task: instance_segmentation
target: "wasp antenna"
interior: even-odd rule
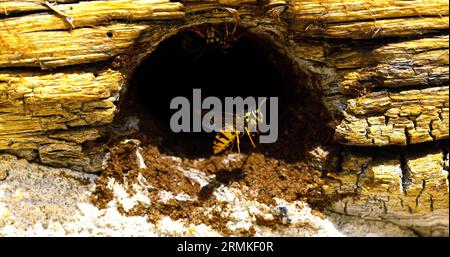
[[[240,137],[239,132],[239,131],[234,132],[236,133],[237,146],[238,150],[238,154],[240,155],[240,142],[239,135]]]
[[[59,9],[56,5],[56,4],[57,3],[53,4],[49,1],[44,1],[43,4],[44,5],[50,9],[57,14],[65,18],[66,22],[67,21],[73,30],[75,27],[74,23],[75,19],[68,15],[64,12]]]
[[[248,136],[253,147],[254,148],[256,148],[256,146],[249,131],[247,127],[245,127],[245,132],[246,130],[247,136]]]

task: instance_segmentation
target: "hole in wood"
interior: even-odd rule
[[[216,200],[211,195],[220,185],[236,185],[240,188],[250,188],[256,195],[258,201],[271,205],[275,205],[274,196],[291,201],[306,197],[313,200],[324,196],[320,186],[322,173],[335,164],[337,151],[332,152],[334,146],[330,143],[333,133],[332,129],[326,126],[330,120],[321,100],[321,96],[312,90],[320,77],[302,70],[295,56],[288,56],[290,50],[284,41],[272,42],[266,34],[256,34],[236,27],[236,37],[228,42],[214,37],[205,38],[206,24],[182,31],[160,43],[156,49],[141,61],[139,66],[130,74],[128,83],[121,95],[109,141],[109,156],[102,175],[116,177],[121,181],[135,180],[140,173],[155,187],[174,192],[187,192],[201,200],[192,205],[205,204]],[[257,144],[256,150],[250,154],[251,147],[248,138],[242,138],[241,155],[225,153],[213,155],[214,133],[172,133],[169,123],[171,117],[170,102],[174,97],[181,96],[192,99],[193,88],[201,88],[203,97],[210,95],[222,98],[228,96],[279,96],[279,138],[275,144]],[[192,169],[213,178],[205,186],[185,177],[183,172]],[[188,202],[189,209],[182,208],[168,209],[164,204],[151,210],[169,211],[168,215],[184,215],[193,213],[194,207]],[[105,196],[109,190],[104,183],[97,192],[102,203],[106,202]],[[225,24],[217,24],[212,27],[223,35]],[[228,29],[233,29],[233,24],[228,24]],[[146,207],[141,210],[147,212]]]
[[[216,133],[175,133],[171,131],[169,124],[171,116],[177,110],[170,110],[170,102],[174,97],[183,96],[192,100],[193,88],[201,88],[203,97],[212,96],[222,98],[240,96],[244,98],[250,96],[279,97],[279,141],[274,144],[260,144],[255,151],[260,151],[283,158],[298,159],[309,146],[305,146],[304,142],[322,142],[329,139],[330,133],[325,127],[327,114],[323,114],[325,109],[316,98],[315,94],[308,89],[306,84],[315,78],[307,79],[290,58],[282,54],[275,44],[268,39],[248,32],[238,27],[228,42],[211,42],[205,38],[206,28],[201,26],[185,30],[162,42],[154,52],[138,66],[132,75],[126,93],[124,93],[119,104],[119,111],[115,122],[117,127],[128,127],[127,123],[139,122],[139,139],[149,144],[157,145],[160,151],[177,156],[187,156],[207,158],[212,155],[212,143]],[[219,37],[232,32],[234,24],[220,24],[213,26]],[[245,153],[251,150],[250,141],[245,139],[241,143],[241,150]],[[293,154],[289,145],[295,145],[298,149]]]

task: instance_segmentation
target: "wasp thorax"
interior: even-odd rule
[[[188,29],[193,32],[198,36],[204,39],[205,43],[209,46],[220,47],[226,49],[231,47],[236,44],[240,37],[241,32],[238,28],[237,24],[232,24],[225,23],[221,24],[208,24],[195,27]]]
[[[170,120],[170,126],[172,131],[176,133],[181,132],[226,132],[235,135],[242,133],[247,133],[262,132],[259,138],[261,143],[272,143],[276,141],[278,136],[278,97],[249,97],[245,98],[239,97],[225,97],[224,101],[217,97],[209,96],[202,100],[201,93],[201,89],[193,89],[192,105],[188,98],[181,96],[174,97],[170,104],[170,109],[177,110],[172,116]],[[202,118],[202,110],[209,110]],[[264,118],[270,116],[270,121]],[[266,108],[267,103],[270,107]]]

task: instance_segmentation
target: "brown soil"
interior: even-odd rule
[[[285,72],[283,95],[280,96],[279,137],[277,143],[259,145],[252,153],[248,140],[244,139],[241,147],[242,153],[241,160],[224,163],[225,154],[215,156],[211,153],[214,134],[175,134],[170,131],[167,117],[161,119],[161,114],[149,108],[147,101],[159,101],[160,106],[166,103],[156,99],[139,100],[139,95],[146,95],[136,89],[144,87],[148,88],[148,83],[131,80],[128,91],[123,93],[114,125],[110,127],[106,134],[111,156],[105,170],[98,181],[93,200],[99,207],[105,208],[108,202],[113,199],[112,193],[107,187],[108,178],[115,178],[117,182],[131,184],[135,183],[140,172],[154,188],[150,193],[152,203],[151,207],[139,205],[127,212],[121,211],[128,215],[148,215],[151,221],[157,221],[163,214],[175,219],[182,219],[188,223],[198,224],[204,223],[227,235],[236,233],[229,230],[226,225],[228,221],[219,207],[226,208],[228,203],[218,201],[213,194],[217,187],[223,184],[240,189],[244,197],[270,205],[275,205],[274,196],[288,201],[303,200],[321,207],[331,199],[325,196],[321,188],[324,183],[323,175],[339,166],[339,149],[332,144],[333,130],[325,126],[331,120],[321,103],[321,98],[302,85],[297,85],[300,76],[298,72],[286,71],[292,68],[292,63],[286,58],[274,55],[272,61]],[[194,181],[189,180],[176,167],[196,169],[216,177],[214,181],[202,188]],[[158,193],[162,190],[171,191],[174,195],[183,192],[198,199],[192,202],[172,200],[166,203],[159,202]],[[136,145],[120,143],[125,138],[139,140],[142,154],[147,168],[138,170],[135,153]],[[127,134],[122,130],[127,118],[137,116],[140,120],[139,131]],[[271,225],[288,225],[278,213],[274,213],[275,221],[265,221],[258,219],[258,223]],[[178,88],[165,88],[172,92],[162,92],[157,97],[164,99],[175,91],[183,92],[185,84]],[[239,231],[240,235],[254,235],[254,228],[247,231]],[[174,161],[173,156],[181,158],[181,164]],[[206,209],[212,210],[212,215],[203,214]],[[250,154],[244,166],[241,161]],[[147,74],[144,70],[142,79],[146,79]],[[149,90],[148,95],[152,95],[153,91]]]
[[[148,215],[150,221],[157,222],[163,215],[168,216],[175,220],[182,219],[188,224],[206,224],[226,235],[237,235],[250,236],[254,234],[254,230],[236,232],[230,231],[226,225],[228,221],[220,210],[227,207],[227,203],[217,201],[212,194],[220,184],[239,188],[245,196],[269,205],[275,205],[274,196],[288,201],[303,200],[318,205],[327,201],[321,189],[323,173],[334,168],[336,158],[334,146],[329,145],[331,132],[323,127],[324,114],[319,114],[317,109],[305,109],[305,106],[294,106],[285,113],[282,132],[277,143],[270,145],[259,145],[255,151],[251,153],[246,163],[242,166],[243,159],[249,152],[244,144],[244,152],[241,160],[223,163],[224,155],[195,155],[202,146],[211,152],[212,141],[201,138],[174,135],[148,114],[141,118],[140,131],[125,137],[141,140],[141,153],[148,168],[138,169],[135,152],[136,145],[121,143],[121,137],[111,138],[110,143],[110,158],[106,168],[97,183],[97,188],[91,199],[102,209],[113,199],[112,192],[106,187],[109,177],[115,178],[117,182],[137,183],[137,177],[140,172],[154,189],[150,192],[152,202],[151,207],[140,204],[127,212],[121,207],[121,212],[127,215]],[[215,176],[215,181],[202,188],[195,182],[187,178],[177,169],[180,165],[184,168],[193,168]],[[197,198],[194,202],[171,200],[166,203],[159,202],[159,190],[171,191],[175,195],[182,192]],[[284,221],[281,216],[274,212],[276,219],[271,221],[258,220],[258,224],[279,225],[290,225]],[[312,156],[310,152],[319,145],[331,154],[322,158]],[[182,157],[181,164],[175,162],[170,156]],[[203,214],[206,209],[212,209],[212,216]],[[318,160],[321,164],[318,169],[317,165]],[[130,194],[136,193],[128,189]],[[133,112],[133,107],[127,109]]]

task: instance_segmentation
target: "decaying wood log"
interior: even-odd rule
[[[43,163],[52,164],[58,163],[64,166],[78,166],[83,167],[87,170],[91,170],[89,158],[84,155],[81,143],[101,137],[96,127],[112,123],[116,108],[114,103],[117,99],[118,93],[122,86],[123,80],[122,74],[107,68],[90,68],[62,71],[57,73],[47,72],[35,72],[16,70],[0,70],[0,123],[0,150],[13,151],[30,159],[34,159],[38,153]]]
[[[20,12],[24,12],[43,11],[48,10],[48,7],[45,7],[44,2],[43,0],[30,0],[16,1],[14,0],[10,1],[6,0],[2,0],[1,2],[0,0],[0,14],[7,16],[11,14]],[[56,1],[51,1],[49,2],[56,3],[64,3],[77,2],[77,0],[54,0]]]
[[[334,23],[356,21],[376,20],[394,18],[398,18],[416,16],[433,16],[448,15],[448,3],[444,0],[427,1],[425,0],[413,1],[391,0],[355,0],[331,1],[309,0],[300,0],[296,1],[292,1],[292,7],[290,11],[299,20],[322,20],[328,23]]]
[[[368,87],[372,88],[376,87],[385,88],[389,88],[411,86],[424,86],[445,85],[448,83],[449,71],[448,67],[449,63],[448,36],[439,36],[414,40],[410,40],[380,45],[374,45],[352,49],[340,49],[329,58],[330,62],[337,68],[339,86],[345,90],[350,91],[355,88]]]
[[[345,144],[358,145],[402,145],[419,143],[448,138],[449,130],[449,90],[448,86],[417,90],[407,90],[396,93],[386,92],[374,93],[355,99],[349,100],[342,123],[336,129],[335,139]]]
[[[66,19],[57,13],[52,12],[39,14],[28,15],[20,17],[8,18],[0,20],[0,31],[15,35],[31,32],[39,31],[66,30],[83,27],[91,27],[111,22],[115,20],[125,20],[129,21],[144,20],[172,20],[183,17],[182,4],[165,0],[140,0],[136,1],[128,0],[119,0],[115,1],[94,1],[82,2],[75,4],[69,4],[57,5],[58,11],[63,13],[73,19],[73,26],[68,23]],[[49,9],[43,5],[45,9]]]
[[[353,69],[376,65],[382,62],[388,63],[393,60],[400,59],[409,60],[422,53],[426,53],[441,50],[448,50],[449,40],[448,35],[443,36],[436,36],[410,40],[406,39],[399,42],[378,43],[375,42],[367,46],[363,45],[358,46],[354,45],[351,47],[339,45],[339,47],[330,57],[330,64],[339,69]],[[434,61],[432,59],[428,61]]]
[[[332,210],[350,215],[360,215],[375,219],[386,219],[413,227],[420,233],[440,235],[448,235],[448,210],[449,206],[448,199],[448,168],[444,164],[444,160],[449,157],[438,147],[424,147],[412,148],[405,152],[378,153],[352,150],[345,153],[342,165],[342,171],[338,173],[328,173],[330,182],[325,188],[328,193],[356,193],[358,198],[350,197],[334,203]],[[435,212],[435,216],[425,215]],[[426,232],[422,230],[432,230]]]
[[[448,15],[448,3],[442,0],[436,1],[393,1],[389,0],[375,1],[325,1],[315,0],[305,1],[300,0],[292,2],[291,14],[293,22],[290,28],[300,36],[342,38],[367,39],[381,37],[404,36],[421,35],[441,30],[448,29],[449,24]]]
[[[338,201],[332,206],[333,210],[351,215],[360,215],[382,219],[387,218],[416,227],[417,231],[425,233],[440,233],[448,227],[448,166],[444,164],[449,155],[437,146],[449,137],[449,47],[448,26],[449,6],[447,0],[380,0],[189,0],[173,2],[167,0],[53,1],[29,0],[7,1],[0,0],[0,150],[51,165],[69,167],[87,171],[101,171],[102,154],[87,152],[85,144],[101,137],[103,129],[112,122],[116,113],[117,99],[126,88],[128,76],[139,62],[150,54],[164,40],[187,28],[204,24],[234,23],[251,34],[272,41],[274,50],[286,55],[297,69],[306,87],[322,95],[324,104],[333,118],[336,142],[347,145],[339,173],[328,173],[329,183],[323,188],[329,195],[352,194],[358,196]],[[385,148],[393,145],[401,145],[402,149],[387,155]],[[134,63],[125,69],[120,61],[122,57]],[[441,218],[447,215],[447,224]],[[364,150],[352,146],[365,146]],[[234,8],[240,15],[233,14]]]
[[[21,34],[0,33],[0,67],[27,67],[25,66],[39,67],[46,69],[55,67],[103,61],[124,53],[133,45],[135,40],[149,26],[145,25],[135,25],[118,24],[103,27],[78,29],[73,31],[60,31],[36,32]]]

